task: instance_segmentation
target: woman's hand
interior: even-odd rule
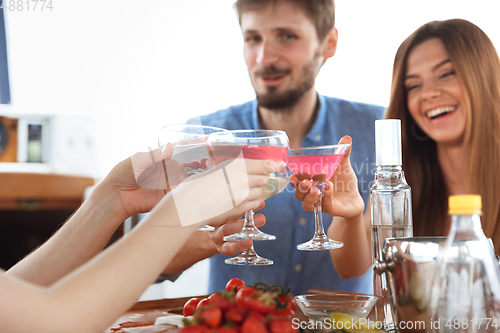
[[[344,156],[341,162],[330,179],[325,185],[322,210],[332,216],[336,216],[350,218],[363,213],[364,207],[364,202],[358,190],[357,178],[350,164],[350,158],[351,146]],[[309,180],[299,181],[296,175],[291,175],[289,182],[295,189],[295,197],[302,202],[303,209],[307,211],[314,211],[314,203],[319,199],[319,190],[313,187]],[[339,142],[339,144],[352,144],[352,139],[348,136],[344,136]]]
[[[116,195],[116,200],[114,200],[114,211],[121,216],[123,220],[135,214],[149,212],[161,199],[168,191],[170,187],[166,177],[166,170],[169,170],[168,175],[177,175],[175,182],[176,184],[183,180],[187,175],[182,167],[172,160],[169,159],[173,153],[173,146],[169,144],[160,149],[156,149],[149,152],[140,152],[121,162],[114,167],[110,173],[103,181],[103,185],[108,185],[112,190],[111,195]],[[169,178],[171,184],[174,180],[174,176]]]

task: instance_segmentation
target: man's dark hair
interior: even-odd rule
[[[321,43],[327,34],[335,25],[335,11],[334,0],[237,0],[234,5],[234,7],[237,13],[240,24],[241,24],[241,20],[242,14],[248,11],[255,10],[267,6],[271,4],[274,5],[279,1],[285,1],[299,5],[304,11],[304,12],[311,20],[315,26],[318,38]]]

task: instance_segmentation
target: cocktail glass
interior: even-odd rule
[[[246,159],[265,160],[282,160],[285,158],[289,148],[289,141],[286,133],[282,131],[266,130],[238,130],[221,133],[215,133],[210,135],[208,140],[213,156],[214,163],[217,164],[233,158],[237,155]],[[273,240],[277,238],[273,235],[267,234],[255,227],[252,210],[245,212],[245,218],[242,230],[238,233],[224,237],[224,241],[259,240]],[[236,257],[226,259],[225,264],[244,265],[269,265],[274,264],[272,260],[261,257],[257,255],[253,247],[246,250]],[[262,188],[263,192],[262,195],[265,200],[281,192],[286,186],[288,182],[287,171],[283,171],[271,174],[269,183]]]
[[[334,249],[342,247],[343,243],[329,239],[324,230],[322,218],[322,207],[323,193],[326,181],[330,179],[345,154],[349,148],[351,144],[339,144],[337,145],[321,146],[289,149],[286,159],[287,167],[291,173],[296,175],[300,181],[306,179],[311,181],[313,186],[319,190],[319,199],[314,203],[315,225],[315,233],[313,237],[310,241],[297,245],[298,250],[312,251]]]
[[[207,141],[208,136],[213,133],[222,132],[227,132],[227,130],[220,128],[200,125],[182,124],[165,125],[160,132],[158,138],[159,147],[162,148],[169,143],[173,145],[174,150],[172,155],[169,160],[163,162],[164,171],[167,182],[167,189],[173,188],[184,179],[188,177],[202,172],[213,167]],[[199,229],[201,230],[214,230],[214,228],[207,225]],[[182,175],[179,171],[179,165],[182,166]]]

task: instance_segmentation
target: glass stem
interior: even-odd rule
[[[243,251],[239,256],[242,257],[256,257],[257,255],[254,249],[253,243],[252,246],[249,248]]]
[[[254,221],[253,214],[254,216],[253,210],[251,210],[245,212],[245,219],[244,224],[242,229],[243,230],[241,231],[250,229],[251,230],[256,229],[256,227],[254,223]]]
[[[327,237],[324,231],[324,228],[322,218],[322,209],[323,191],[320,191],[318,200],[316,201],[314,205],[315,221],[315,232],[314,239],[326,239]]]

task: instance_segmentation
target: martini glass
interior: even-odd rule
[[[286,158],[287,167],[291,173],[295,174],[301,181],[305,179],[310,180],[313,186],[319,190],[319,199],[314,203],[315,225],[315,234],[311,240],[297,246],[297,250],[312,251],[334,249],[342,247],[343,243],[329,239],[324,230],[322,218],[322,205],[323,193],[326,181],[330,179],[345,154],[349,148],[350,144],[333,145],[290,149]]]
[[[289,141],[286,133],[282,131],[266,130],[237,130],[235,131],[223,132],[211,134],[208,140],[213,156],[214,163],[218,164],[238,156],[246,159],[263,160],[273,160],[277,161],[285,158],[289,148]],[[255,226],[253,216],[253,210],[245,212],[245,218],[242,230],[238,233],[224,237],[224,241],[259,240],[274,240],[276,237],[261,231]],[[268,184],[262,187],[262,198],[267,199],[283,191],[288,182],[287,171],[283,171],[271,174]],[[261,257],[257,255],[253,247],[246,250],[236,257],[226,259],[225,264],[242,265],[269,265],[274,264],[272,260]]]
[[[181,124],[165,125],[160,132],[158,138],[159,147],[162,148],[169,143],[173,145],[173,154],[168,161],[162,160],[167,183],[167,190],[175,188],[182,180],[188,177],[202,172],[213,167],[209,150],[207,143],[207,139],[210,134],[220,132],[227,132],[227,130],[221,128],[199,125]],[[201,230],[214,230],[214,228],[207,225],[199,229]]]

